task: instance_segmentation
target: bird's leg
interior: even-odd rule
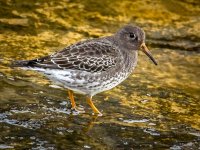
[[[86,100],[87,100],[87,102],[90,106],[92,108],[93,112],[99,115],[100,116],[102,116],[101,112],[96,108],[92,101],[92,97],[90,96],[88,96]]]
[[[68,90],[69,99],[70,99],[72,107],[72,109],[75,109],[76,108],[76,104],[74,99],[73,92],[72,90]]]
[[[74,99],[73,92],[72,90],[68,90],[69,99],[70,99],[73,111],[74,110],[76,110],[80,112],[84,112],[83,109],[84,108],[77,107]]]

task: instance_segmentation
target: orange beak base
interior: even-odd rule
[[[141,46],[142,51],[152,60],[155,65],[159,65],[158,64],[155,59],[154,59],[152,55],[146,46],[144,42]]]

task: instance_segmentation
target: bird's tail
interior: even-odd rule
[[[21,60],[17,61],[13,61],[11,65],[13,67],[32,67],[35,63],[35,61],[33,60]]]

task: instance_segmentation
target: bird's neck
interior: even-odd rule
[[[138,56],[138,51],[136,50],[131,50],[127,48],[125,47],[127,46],[125,46],[120,43],[119,42],[117,39],[112,36],[109,36],[105,38],[112,43],[112,44],[120,49],[121,53],[121,54],[124,59],[123,59],[124,61],[122,65],[125,68],[129,68],[127,69],[133,70],[137,64]]]
[[[138,58],[138,52],[136,51],[130,51],[132,52],[128,51],[130,52],[124,51],[122,52],[124,59],[124,63],[123,61],[124,65],[124,69],[125,67],[128,71],[132,72],[135,67],[136,67]]]

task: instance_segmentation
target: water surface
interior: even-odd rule
[[[199,1],[188,0],[180,1],[176,0],[136,1],[115,1],[107,0],[103,1],[79,0],[72,1],[64,0],[48,2],[44,0],[40,1],[5,0],[0,2],[0,100],[0,149],[122,149],[200,149],[200,83],[199,79],[200,73],[200,16]],[[103,114],[100,118],[92,115],[92,111],[85,102],[85,97],[76,93],[75,97],[78,105],[83,107],[86,113],[80,114],[71,111],[68,97],[65,89],[58,87],[42,75],[36,72],[10,68],[9,65],[12,60],[22,60],[35,58],[49,54],[77,41],[89,38],[95,38],[112,34],[120,27],[127,23],[131,23],[140,26],[147,32],[147,45],[159,63],[156,67],[146,56],[140,53],[138,65],[133,74],[124,82],[112,90],[98,94],[94,98],[94,102]]]

